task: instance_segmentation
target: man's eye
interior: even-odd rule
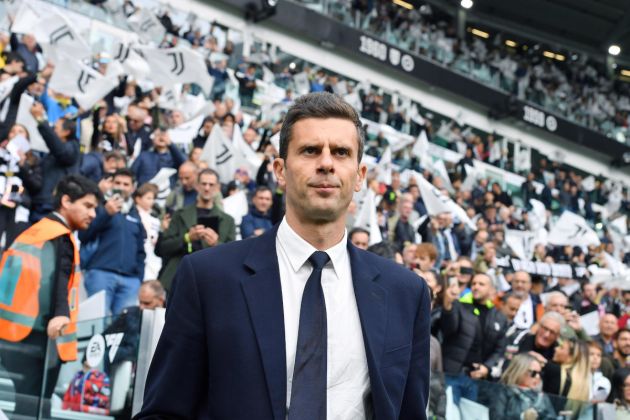
[[[340,156],[348,156],[350,153],[348,149],[340,148],[335,150],[335,154],[339,155]]]
[[[314,147],[308,147],[304,148],[304,153],[307,154],[313,154],[317,152],[317,149]]]

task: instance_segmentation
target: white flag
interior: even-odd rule
[[[373,245],[382,241],[382,237],[378,223],[375,200],[375,194],[373,190],[367,189],[359,209],[355,220],[354,227],[360,227],[367,230],[369,233],[369,245]]]
[[[196,137],[201,126],[205,116],[201,115],[193,119],[185,122],[175,127],[168,130],[171,139],[173,143],[183,146],[187,150],[191,148],[192,141]]]
[[[86,110],[92,107],[95,103],[106,95],[118,85],[119,81],[117,77],[106,77],[94,69],[70,57],[66,56],[55,68],[49,83],[50,89],[75,98],[80,107]]]
[[[378,173],[377,180],[386,184],[387,185],[391,185],[392,181],[392,158],[391,151],[390,147],[386,147],[378,163],[377,170]]]
[[[195,83],[201,87],[202,91],[208,95],[212,89],[213,83],[213,79],[209,74],[204,58],[199,53],[188,48],[180,47],[166,49],[150,48],[143,48],[141,51],[150,67],[151,71],[150,77],[157,86],[170,86],[177,83]]]
[[[13,76],[0,83],[0,102],[1,102],[8,97],[17,81],[19,80],[19,76]]]
[[[154,13],[147,8],[141,8],[128,18],[127,21],[129,25],[140,38],[142,40],[146,42],[154,42],[157,46],[161,43],[166,33],[166,28],[163,26]]]
[[[248,212],[248,202],[246,193],[241,190],[223,199],[223,211],[233,217],[236,225],[240,226],[243,215],[244,217]]]
[[[124,70],[136,80],[141,80],[147,78],[151,71],[149,65],[139,52],[130,44],[120,42],[115,44],[111,52],[113,59],[121,63]]]
[[[463,208],[453,201],[449,196],[445,195],[426,180],[422,175],[415,171],[413,172],[420,190],[422,198],[427,210],[428,214],[432,216],[442,213],[451,213],[454,217],[458,218],[460,222],[468,225],[471,229],[476,230],[476,226],[468,216]]]
[[[548,242],[555,245],[587,246],[590,245],[599,245],[600,241],[595,231],[589,227],[584,218],[571,212],[564,211],[549,233]]]
[[[532,207],[532,210],[529,214],[529,226],[532,231],[538,231],[539,229],[544,228],[547,222],[547,216],[546,209],[544,205],[540,200],[530,199],[529,202]]]
[[[10,30],[14,33],[23,34],[33,33],[37,23],[42,19],[45,14],[31,3],[29,0],[22,0],[19,5]]]
[[[34,98],[25,93],[21,95],[16,121],[16,122],[23,125],[27,130],[29,134],[31,147],[34,150],[46,153],[50,152],[45,142],[37,128],[38,124],[30,112],[30,110],[34,102]]]
[[[227,183],[233,180],[236,170],[241,166],[242,162],[240,155],[234,148],[230,140],[226,138],[223,130],[219,124],[215,124],[202,150],[201,159],[207,163],[209,167],[217,171],[219,175],[221,183]]]
[[[235,125],[233,129],[233,136],[232,143],[236,152],[240,153],[244,159],[247,164],[249,171],[250,176],[254,178],[256,174],[262,163],[262,160],[251,147],[243,138],[240,126]]]
[[[171,191],[170,184],[170,177],[177,173],[177,169],[171,168],[162,168],[152,179],[147,182],[153,184],[158,187],[158,193],[156,197],[159,206],[164,206],[165,201]],[[139,140],[136,144],[140,144]]]
[[[429,143],[427,135],[425,130],[422,130],[418,136],[414,145],[412,149],[412,154],[419,159],[421,166],[425,167],[430,160],[430,157],[428,153],[429,149]]]
[[[454,189],[451,182],[446,168],[443,159],[438,159],[434,161],[432,167],[434,176],[438,176],[442,181],[444,186],[450,193],[454,193]]]
[[[57,65],[66,60],[68,56],[77,59],[82,59],[91,56],[91,50],[89,45],[79,34],[76,30],[73,24],[56,10],[52,10],[37,22],[30,22],[34,25],[33,32],[38,42],[39,42],[47,56]]]
[[[617,218],[608,224],[608,230],[613,243],[615,252],[614,253],[614,258],[622,258],[625,252],[626,248],[624,239],[627,235],[627,217],[628,216],[624,215]]]
[[[466,177],[464,181],[461,185],[460,191],[468,192],[473,190],[478,180],[478,173],[476,168],[467,164],[465,164]]]
[[[531,260],[535,245],[534,239],[535,237],[534,233],[530,231],[524,231],[509,229],[505,229],[505,242],[519,259],[526,260]]]
[[[595,188],[595,180],[594,176],[590,175],[582,180],[581,186],[584,191],[589,192],[593,191]]]

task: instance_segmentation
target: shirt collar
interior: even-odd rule
[[[296,272],[306,263],[308,259],[317,249],[310,244],[296,233],[289,225],[285,217],[280,224],[277,234],[278,241],[288,257],[289,261],[294,272]],[[344,258],[347,254],[347,230],[344,229],[344,234],[340,242],[332,247],[325,250],[330,258],[333,265],[333,269],[338,273]]]

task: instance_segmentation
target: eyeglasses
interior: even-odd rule
[[[541,377],[541,371],[537,370],[530,370],[532,369],[528,370],[529,373],[531,378],[540,377]]]
[[[549,328],[541,324],[540,327],[543,331],[555,336],[559,335],[559,331],[556,331]]]

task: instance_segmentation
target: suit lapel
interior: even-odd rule
[[[251,320],[259,347],[275,420],[284,420],[286,415],[286,359],[283,308],[281,284],[275,244],[277,226],[259,238],[251,240],[258,242],[251,247],[252,251],[243,263],[253,274],[240,280],[247,303]]]
[[[380,365],[384,349],[387,320],[387,291],[379,284],[378,280],[380,273],[358,249],[349,243],[348,248],[351,264],[354,291],[361,323],[368,364],[369,373],[375,413],[383,412],[379,404],[385,401],[385,390],[380,373]]]

